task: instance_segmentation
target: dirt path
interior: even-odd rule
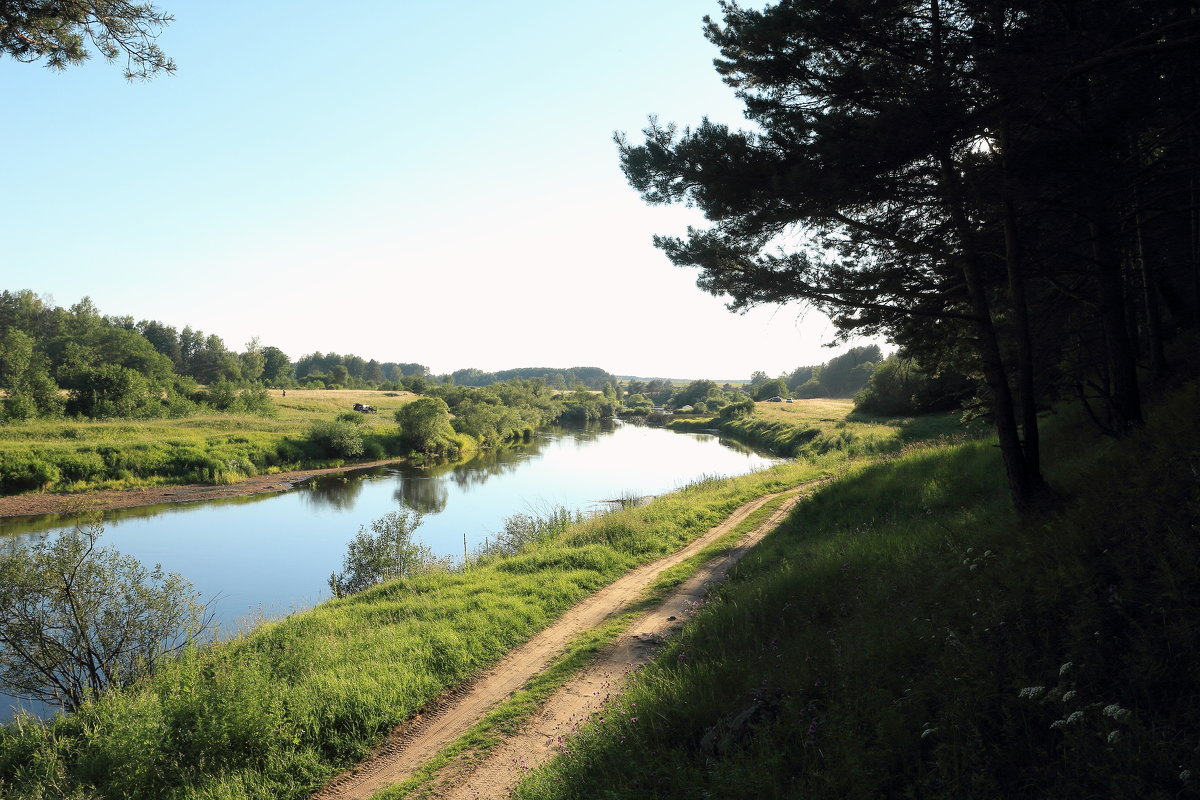
[[[226,485],[192,484],[161,486],[120,490],[100,490],[75,494],[35,493],[0,496],[0,517],[8,517],[43,514],[58,514],[185,502],[201,501],[290,490],[298,482],[318,475],[372,467],[400,462],[405,459],[396,458],[323,469],[300,470],[267,475],[259,475],[237,483]]]
[[[520,647],[490,671],[435,705],[433,709],[394,731],[374,757],[339,777],[315,796],[313,800],[361,800],[406,777],[463,734],[494,707],[551,664],[573,638],[632,606],[661,573],[685,560],[740,524],[746,517],[784,492],[761,497],[737,509],[730,517],[678,552],[632,571],[569,610],[557,622]],[[711,584],[722,579],[730,567],[783,519],[800,497],[797,493],[726,553],[710,561],[655,608],[643,616],[578,675],[551,697],[523,732],[511,738],[477,766],[450,765],[438,796],[460,798],[504,797],[521,772],[553,756],[557,742],[598,709],[607,694],[617,689],[628,674],[649,660],[665,638],[683,625],[689,605],[702,599]]]

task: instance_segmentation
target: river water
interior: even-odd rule
[[[210,605],[222,630],[227,633],[319,603],[331,596],[326,583],[331,572],[340,569],[346,546],[359,527],[402,507],[424,515],[416,536],[439,554],[459,558],[502,530],[505,519],[517,513],[533,514],[559,506],[587,512],[605,511],[613,500],[666,493],[706,476],[746,474],[780,461],[713,434],[684,433],[616,422],[579,429],[547,429],[528,444],[486,454],[467,463],[420,468],[405,464],[320,476],[283,493],[107,512],[100,544],[187,577]],[[28,518],[0,519],[0,548],[26,547],[55,533],[61,522]],[[0,694],[0,721],[11,717],[13,701]],[[22,703],[36,713],[46,713],[41,705]]]

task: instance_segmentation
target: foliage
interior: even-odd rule
[[[161,416],[164,412],[160,389],[147,381],[143,374],[113,363],[83,370],[76,380],[76,387],[71,390],[67,408],[70,413],[93,418],[145,418]]]
[[[873,372],[867,385],[855,398],[856,409],[865,413],[877,415],[910,415],[935,411],[947,411],[958,407],[974,390],[973,384],[966,378],[948,370],[938,375],[927,374],[914,359],[895,354],[881,362]]]
[[[0,51],[21,62],[36,62],[44,59],[47,67],[61,69],[81,63],[89,58],[88,41],[107,61],[114,61],[124,54],[126,61],[124,73],[127,79],[147,79],[158,72],[173,73],[176,65],[160,49],[154,41],[163,27],[173,20],[172,16],[160,11],[150,3],[121,0],[88,0],[66,3],[55,0],[0,0]]]
[[[579,390],[564,396],[565,406],[559,417],[559,422],[567,422],[575,424],[583,424],[613,417],[616,413],[617,403],[613,398],[583,390]]]
[[[730,298],[731,309],[803,299],[828,313],[842,334],[886,334],[930,369],[951,368],[980,380],[979,392],[996,430],[1014,506],[1027,511],[1054,499],[1043,478],[1037,412],[1056,396],[1073,393],[1107,432],[1119,435],[1143,421],[1137,359],[1144,353],[1152,375],[1166,375],[1169,326],[1194,328],[1200,320],[1200,276],[1194,266],[1198,129],[1189,116],[1196,101],[1195,14],[1172,3],[1129,6],[1089,0],[1077,5],[890,1],[867,4],[771,2],[753,9],[722,1],[722,20],[707,20],[706,35],[721,51],[716,70],[738,93],[753,129],[737,130],[706,120],[692,130],[651,121],[639,146],[618,135],[622,170],[648,203],[693,203],[712,225],[655,241],[677,265],[698,268],[701,288]]]
[[[0,556],[0,685],[10,694],[59,704],[69,711],[77,710],[85,701],[97,698],[111,687],[126,686],[154,673],[166,655],[180,651],[208,627],[204,608],[190,584],[176,573],[164,573],[159,565],[150,570],[134,558],[95,545],[103,529],[97,524],[60,533],[52,542],[41,542],[28,549],[19,548]]]
[[[411,577],[425,570],[438,561],[431,548],[413,540],[413,535],[421,523],[421,515],[402,509],[390,512],[370,524],[370,531],[361,526],[357,535],[348,543],[341,573],[331,573],[328,584],[335,597],[339,598],[360,592],[385,581]]]
[[[359,425],[345,420],[336,419],[313,423],[309,430],[308,441],[316,446],[321,456],[331,458],[355,458],[363,454],[364,444]]]
[[[616,377],[601,368],[593,367],[573,367],[566,369],[544,368],[517,368],[488,373],[474,368],[470,368],[454,371],[451,376],[455,385],[479,387],[513,381],[538,381],[551,388],[560,389],[573,389],[580,385],[587,389],[602,390],[607,385],[616,381]]]
[[[765,382],[758,386],[754,393],[754,399],[759,401],[766,400],[772,397],[786,397],[789,393],[787,386],[786,381],[782,379],[774,379]]]
[[[1081,420],[1059,417],[1048,430],[1047,445],[1063,468],[1051,476],[1071,497],[1057,512],[1019,519],[1007,505],[993,442],[916,447],[851,473],[801,504],[784,525],[755,548],[631,689],[569,743],[549,769],[531,773],[514,794],[523,800],[577,797],[701,797],[808,798],[1187,797],[1196,795],[1194,737],[1200,718],[1196,703],[1179,701],[1195,684],[1194,657],[1200,634],[1193,621],[1200,603],[1200,541],[1193,533],[1200,500],[1190,462],[1200,446],[1196,407],[1200,394],[1195,382],[1161,404],[1154,423],[1115,449],[1087,433]]]
[[[396,412],[395,417],[401,428],[400,438],[402,442],[413,451],[431,455],[452,455],[457,448],[454,437],[455,429],[451,426],[449,406],[441,397],[423,397],[405,405]]]

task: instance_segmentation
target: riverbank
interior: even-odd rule
[[[438,570],[397,581],[269,623],[231,641],[193,651],[171,662],[152,678],[126,690],[112,690],[68,717],[0,727],[0,781],[13,797],[35,797],[50,781],[82,796],[189,798],[304,797],[364,756],[396,726],[410,720],[444,692],[481,674],[584,598],[638,566],[678,551],[752,499],[827,475],[819,466],[792,462],[736,479],[706,479],[639,507],[592,518],[506,555],[488,555],[471,560],[468,569]]]
[[[530,771],[508,797],[536,800],[600,797],[839,798],[1200,797],[1195,733],[1200,726],[1194,653],[1200,648],[1200,537],[1200,490],[1195,467],[1200,448],[1200,387],[1193,383],[1147,404],[1147,424],[1118,441],[1101,435],[1080,415],[1061,413],[1047,421],[1042,438],[1049,480],[1061,497],[1054,511],[1018,518],[1012,511],[994,440],[913,448],[871,464],[864,461],[799,507],[799,511],[741,562],[737,576],[712,599],[627,693],[609,703],[601,721],[580,728],[548,769]]]
[[[0,518],[47,514],[65,514],[166,504],[203,501],[286,491],[303,481],[319,475],[373,467],[403,462],[404,458],[386,459],[327,468],[298,470],[253,476],[237,483],[223,485],[197,484],[168,485],[121,489],[104,489],[81,493],[28,493],[0,497]]]

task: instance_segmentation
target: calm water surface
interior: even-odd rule
[[[415,535],[440,555],[462,557],[464,545],[471,551],[501,529],[508,516],[561,506],[587,511],[604,510],[606,500],[666,493],[707,475],[740,475],[770,466],[779,460],[714,435],[677,433],[662,429],[618,423],[579,430],[553,429],[540,433],[531,444],[490,454],[461,465],[424,468],[400,465],[317,477],[286,493],[107,512],[101,544],[185,576],[212,605],[222,629],[229,631],[313,605],[331,597],[326,583],[331,571],[339,570],[346,545],[362,525],[401,507],[422,513],[424,521]],[[23,547],[53,534],[59,524],[54,519],[22,518],[0,521],[0,547]],[[0,695],[0,720],[11,715],[11,705]]]

